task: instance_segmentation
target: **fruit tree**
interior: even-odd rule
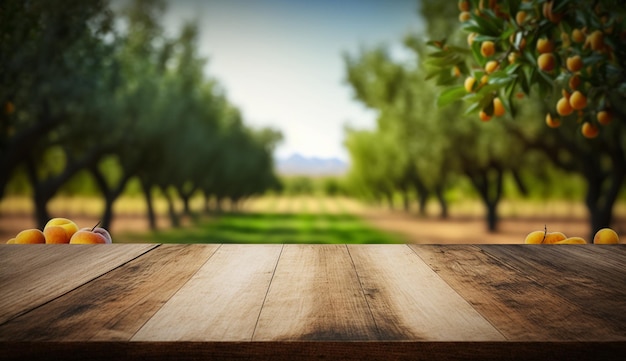
[[[590,211],[592,228],[596,230],[607,226],[611,218],[611,208],[624,182],[626,171],[626,71],[626,7],[623,1],[613,0],[459,0],[458,4],[459,16],[457,21],[466,35],[467,45],[449,44],[444,40],[430,41],[435,49],[430,58],[430,63],[435,66],[430,76],[446,87],[439,97],[438,103],[443,106],[463,99],[468,106],[466,112],[483,121],[492,121],[502,116],[516,118],[521,99],[538,98],[545,100],[545,113],[535,121],[545,124],[543,131],[530,136],[517,126],[516,134],[526,138],[529,144],[541,149],[561,168],[582,174],[588,185],[586,203]],[[568,153],[567,165],[560,155]]]
[[[469,112],[474,112],[485,120],[506,111],[515,114],[515,99],[537,90],[551,103],[545,119],[550,127],[565,121],[577,122],[582,136],[594,138],[615,120],[623,118],[626,113],[626,46],[626,7],[622,1],[612,0],[534,0],[524,1],[462,0],[458,2],[462,27],[466,31],[469,49],[444,45],[445,41],[434,41],[430,43],[439,48],[432,56],[440,59],[437,76],[444,78],[443,71],[463,77],[463,85],[450,88],[442,94],[441,102],[446,103],[462,98],[470,103]],[[467,66],[465,54],[471,54],[471,65]]]

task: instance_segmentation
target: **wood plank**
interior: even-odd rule
[[[218,341],[224,340],[235,341],[251,340],[255,325],[283,245],[243,245],[231,244],[222,246],[200,270],[140,329],[132,339],[134,341]]]
[[[338,342],[329,341],[293,342],[285,342],[48,342],[42,343],[22,342],[0,343],[0,354],[5,361],[40,360],[89,361],[129,360],[174,360],[181,361],[204,360],[251,360],[286,361],[301,360],[384,361],[395,360],[420,361],[457,360],[498,361],[502,360],[513,361],[597,361],[623,361],[626,350],[626,343],[621,342],[439,342],[435,341],[407,342],[374,342],[370,341]]]
[[[79,286],[159,246],[155,244],[136,244],[132,245],[122,244],[100,245],[43,245],[0,245],[0,283],[2,290],[0,297],[0,324],[5,322],[62,295]]]
[[[348,249],[354,262],[355,267],[382,338],[387,340],[472,341],[503,341],[504,337],[467,302],[444,281],[406,245],[349,245]]]
[[[380,337],[351,260],[346,245],[305,245],[291,244],[285,245],[272,282],[253,337],[253,341],[306,340],[341,340],[345,341],[364,340],[376,340]]]
[[[0,326],[0,340],[77,341],[96,340],[101,341],[128,340],[207,260],[219,246],[215,245],[162,245],[141,257],[133,260],[90,282],[32,311],[14,319]]]
[[[578,306],[584,314],[597,319],[594,325],[588,325],[587,339],[593,339],[597,329],[605,330],[597,337],[602,340],[606,331],[614,333],[612,339],[626,339],[626,251],[626,246],[568,245],[531,245],[511,247],[495,247],[491,245],[480,245],[481,249],[545,287],[556,293],[570,304]],[[621,254],[621,263],[610,256]]]
[[[605,328],[597,328],[598,319],[585,313],[582,307],[574,305],[557,293],[551,290],[525,273],[486,253],[477,246],[465,245],[411,245],[414,251],[453,288],[498,329],[508,340],[531,341],[543,340],[548,341],[583,341],[592,339],[603,340],[615,340],[615,333]],[[524,247],[528,245],[499,245],[499,247]]]

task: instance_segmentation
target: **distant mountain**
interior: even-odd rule
[[[314,176],[337,175],[342,175],[346,173],[348,169],[348,164],[340,159],[336,158],[305,157],[299,154],[294,154],[286,158],[282,158],[276,159],[276,169],[279,174],[284,175],[301,175]]]

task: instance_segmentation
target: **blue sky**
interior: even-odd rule
[[[351,89],[344,81],[345,75],[341,52],[356,53],[363,46],[369,47],[387,43],[399,57],[403,56],[402,38],[406,33],[419,31],[422,25],[417,13],[419,3],[415,0],[320,0],[302,1],[290,0],[169,0],[164,24],[169,31],[177,31],[185,20],[197,20],[200,26],[199,52],[208,58],[207,73],[218,80],[226,90],[228,98],[241,109],[246,123],[254,127],[269,126],[279,129],[285,137],[275,155],[283,158],[295,153],[311,157],[336,157],[348,161],[348,153],[343,147],[343,128],[345,124],[361,128],[371,128],[375,121],[375,114],[353,99]]]

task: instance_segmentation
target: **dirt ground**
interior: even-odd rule
[[[475,215],[454,215],[444,220],[436,216],[421,217],[410,213],[367,207],[352,200],[342,199],[337,200],[301,199],[286,199],[269,200],[265,199],[249,205],[245,208],[250,211],[291,212],[323,212],[330,213],[345,212],[359,215],[376,228],[398,234],[409,243],[452,244],[484,243],[482,244],[511,244],[522,243],[528,233],[535,230],[543,230],[545,226],[550,231],[560,231],[569,236],[580,236],[587,239],[589,235],[589,226],[586,218],[580,214],[532,216],[503,216],[497,232],[493,233],[487,231],[483,217]],[[23,212],[9,212],[5,209],[0,215],[0,243],[13,237],[21,230],[35,227],[34,221],[31,216]],[[117,216],[110,230],[112,234],[129,231],[139,232],[148,231],[148,224],[145,216],[138,214]],[[64,215],[74,220],[81,227],[91,227],[98,222],[98,217],[82,214]],[[613,227],[618,233],[626,235],[626,216],[620,214]],[[159,216],[157,222],[158,227],[163,230],[170,225],[166,216]]]

